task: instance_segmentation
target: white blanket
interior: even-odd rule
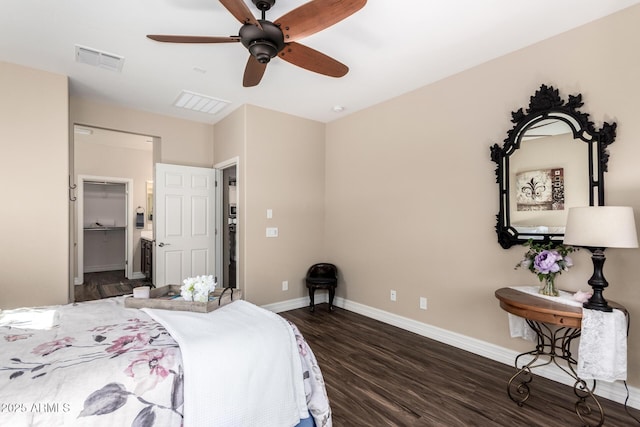
[[[143,309],[150,316],[163,325],[180,346],[184,369],[184,427],[215,426],[240,426],[283,427],[296,425],[300,419],[308,417],[302,374],[300,358],[294,333],[285,320],[276,314],[242,300],[238,300],[207,314],[178,311]]]

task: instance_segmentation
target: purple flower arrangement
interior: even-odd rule
[[[535,242],[530,239],[523,245],[529,248],[521,261],[517,264],[515,268],[525,268],[537,275],[541,282],[545,282],[545,286],[541,289],[541,293],[548,295],[557,296],[558,293],[554,286],[555,276],[569,270],[573,265],[573,259],[568,255],[578,249],[564,245],[551,242],[545,243]]]

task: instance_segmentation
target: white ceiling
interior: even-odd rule
[[[241,105],[247,103],[323,122],[327,122],[412,90],[635,4],[640,0],[396,0],[369,0],[363,9],[338,24],[299,41],[348,65],[351,69],[345,77],[337,79],[312,73],[276,58],[271,61],[260,84],[252,88],[242,88],[242,77],[249,52],[239,43],[221,44],[173,44],[153,42],[145,34],[237,35],[241,24],[216,0],[3,0],[0,9],[0,60],[70,76],[70,94],[126,107],[213,124]],[[172,105],[182,89],[230,101],[230,106],[215,115],[178,109]],[[75,62],[75,44],[122,56],[126,59],[121,74]],[[272,21],[306,2],[302,0],[278,0],[266,17]],[[250,0],[245,0],[257,18],[261,16]],[[341,114],[331,110],[336,104],[345,107]]]

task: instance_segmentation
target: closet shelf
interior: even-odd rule
[[[115,226],[110,226],[108,227],[85,227],[84,230],[87,231],[102,231],[119,230],[123,230],[127,227],[121,226],[123,227]]]

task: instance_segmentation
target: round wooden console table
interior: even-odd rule
[[[553,363],[574,379],[574,392],[578,399],[575,405],[576,413],[585,426],[601,426],[604,422],[604,411],[594,393],[597,381],[593,380],[591,386],[578,376],[574,368],[577,364],[571,353],[571,342],[580,336],[582,316],[582,307],[564,304],[507,287],[496,290],[495,295],[500,302],[500,307],[509,313],[523,318],[536,334],[537,343],[534,350],[519,354],[515,359],[516,372],[509,380],[507,390],[509,397],[521,407],[530,395],[529,385],[533,379],[531,369]],[[530,356],[532,360],[519,365],[520,358],[524,356]],[[626,313],[626,309],[619,304],[608,302],[613,307],[619,309]],[[593,409],[589,402],[595,405]],[[588,419],[595,417],[595,421]]]

